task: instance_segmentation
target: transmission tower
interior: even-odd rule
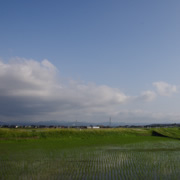
[[[109,119],[109,126],[111,126],[111,116]]]

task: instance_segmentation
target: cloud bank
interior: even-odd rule
[[[125,94],[118,89],[103,85],[97,85],[93,83],[83,83],[73,80],[66,81],[61,77],[59,76],[59,72],[56,67],[47,60],[46,59],[41,62],[36,61],[31,59],[29,60],[21,58],[16,58],[6,63],[0,60],[0,116],[1,120],[21,120],[26,121],[57,120],[61,121],[62,120],[73,121],[78,118],[79,120],[86,121],[96,120],[103,121],[107,120],[110,116],[127,119],[127,113],[132,118],[137,119],[134,117],[141,117],[142,111],[134,113],[122,110],[123,105],[132,104],[138,102],[147,103],[154,100],[157,95],[154,91],[148,90],[143,92],[138,96],[133,97]],[[161,95],[168,95],[177,91],[175,86],[170,85],[163,82],[157,82],[152,84],[157,88],[157,92]]]
[[[43,60],[42,62],[38,62],[34,60],[28,60],[20,58],[12,59],[7,65],[1,61],[0,62],[0,114],[6,116],[13,116],[13,117],[25,115],[36,115],[54,113],[61,115],[66,113],[71,114],[78,111],[84,111],[87,113],[101,112],[106,111],[106,107],[124,103],[130,98],[117,89],[111,88],[105,85],[99,86],[91,83],[87,84],[79,83],[75,81],[71,80],[65,83],[61,82],[58,76],[58,70],[47,60]]]

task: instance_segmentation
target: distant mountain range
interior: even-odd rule
[[[6,122],[0,121],[0,125],[24,125],[26,126],[31,125],[40,126],[38,125],[51,126],[91,126],[89,125],[95,126],[99,125],[108,126],[113,126],[111,127],[120,126],[140,126],[149,125],[153,126],[170,125],[175,125],[175,123],[158,123],[150,124],[146,123],[142,124],[143,123],[133,123],[117,122],[111,122],[111,125],[110,122],[98,122],[100,123],[85,122],[71,121],[73,122],[61,121],[57,121],[53,120],[51,121],[47,121],[31,122],[21,122],[17,121],[11,122]],[[178,124],[179,126],[179,123]]]

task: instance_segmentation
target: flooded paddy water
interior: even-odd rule
[[[67,180],[80,179],[85,180],[91,179],[95,180],[102,179],[110,179],[114,180],[121,179],[170,179],[168,180],[176,179],[180,179],[180,145],[179,141],[174,141],[172,142],[165,142],[154,144],[143,143],[139,144],[133,144],[118,146],[110,146],[83,148],[77,148],[72,150],[65,149],[61,151],[50,151],[50,153],[42,158],[36,159],[21,160],[5,159],[0,161],[0,179],[58,179]]]

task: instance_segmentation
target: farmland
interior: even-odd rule
[[[180,128],[156,128],[148,129],[128,128],[88,130],[74,129],[10,129],[0,128],[0,179],[180,179]]]

